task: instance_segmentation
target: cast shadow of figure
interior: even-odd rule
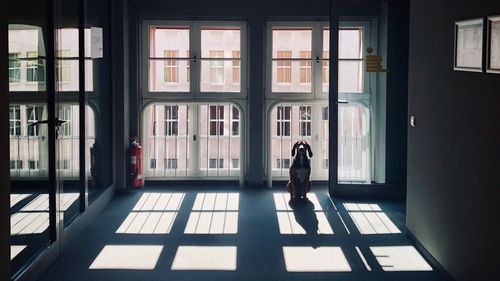
[[[293,200],[289,201],[289,205],[293,211],[296,222],[305,230],[306,234],[306,239],[310,240],[312,248],[317,248],[319,243],[318,239],[319,237],[318,231],[319,229],[319,222],[315,211],[314,210],[315,207],[313,203],[307,199],[301,199],[297,200]]]

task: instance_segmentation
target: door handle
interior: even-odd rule
[[[346,100],[339,100],[335,103],[340,104],[347,104],[350,103]]]
[[[40,121],[39,121],[29,124],[29,126],[35,126],[43,124],[48,124],[48,121],[50,120],[42,120]],[[67,122],[68,121],[62,120],[58,120],[60,119],[56,118],[56,126],[60,126]]]

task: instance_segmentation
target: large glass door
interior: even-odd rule
[[[53,218],[55,211],[52,204],[55,195],[52,183],[52,169],[50,164],[53,160],[50,144],[53,140],[48,126],[49,110],[47,82],[47,51],[50,47],[49,28],[47,24],[46,1],[30,1],[21,3],[9,2],[9,29],[8,33],[9,47],[9,100],[10,167],[11,181],[10,210],[11,231],[11,268],[12,276],[16,277],[37,256],[46,250],[50,244],[55,241],[55,224]],[[26,6],[30,6],[32,11],[37,11],[36,17],[27,13]]]
[[[77,1],[48,0],[46,1],[10,2],[9,9],[9,94],[10,98],[9,111],[11,192],[10,202],[11,212],[11,270],[13,278],[19,275],[40,255],[58,247],[58,240],[63,230],[85,207],[81,199],[84,165],[90,155],[81,152],[84,142],[80,124],[82,111],[85,105],[80,99],[81,80],[80,71],[84,56],[81,53],[80,23],[79,18],[82,12]]]
[[[80,115],[81,107],[79,99],[81,85],[80,80],[80,45],[81,39],[79,31],[79,1],[69,1],[55,0],[55,15],[54,19],[55,31],[55,119],[57,124],[56,137],[56,159],[58,199],[60,218],[66,227],[82,210],[80,203],[80,193],[81,187],[80,172],[82,168],[80,158],[82,157],[80,147]]]

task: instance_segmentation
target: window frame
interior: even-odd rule
[[[21,52],[16,52],[14,53],[9,53],[9,59],[8,57],[9,63],[8,71],[9,79],[9,85],[16,85],[21,83],[22,79],[22,62],[23,58],[21,58]],[[11,72],[15,74],[15,78],[11,77]]]
[[[268,155],[265,164],[265,169],[267,173],[267,185],[271,188],[273,180],[283,180],[289,177],[287,173],[280,176],[273,175],[273,171],[272,142],[273,138],[278,137],[275,129],[273,132],[273,111],[276,107],[290,104],[297,105],[312,104],[312,105],[328,103],[329,94],[322,91],[324,66],[322,62],[328,60],[323,59],[323,30],[330,28],[329,21],[312,21],[266,21],[266,73],[265,80],[266,120],[265,145],[264,154]],[[312,61],[311,93],[283,92],[272,92],[272,30],[276,28],[296,28],[301,29],[313,27],[311,55]],[[385,93],[377,93],[377,73],[366,73],[366,66],[363,64],[363,93],[339,93],[338,98],[339,102],[345,102],[362,105],[368,108],[370,117],[369,125],[370,135],[370,150],[369,173],[374,180],[374,165],[377,134],[385,134],[384,128],[377,129],[378,120],[376,120],[378,110],[385,111],[385,106],[377,108],[378,95]],[[372,47],[374,53],[378,54],[377,35],[378,27],[376,18],[366,18],[354,19],[346,18],[340,20],[339,25],[340,29],[363,28],[362,60],[364,61],[367,47]],[[317,117],[313,111],[311,137],[314,138],[317,133],[314,128],[314,119],[323,122],[323,110],[321,109]],[[324,160],[312,158],[312,161],[320,161],[323,168]],[[386,167],[378,167],[383,171]]]
[[[328,100],[328,93],[322,91],[323,84],[322,82],[324,67],[322,62],[328,60],[323,59],[323,29],[329,29],[329,22],[325,21],[268,21],[266,24],[266,52],[265,56],[266,64],[266,85],[265,96],[267,100],[279,100],[283,101],[304,100]],[[311,67],[311,92],[272,92],[273,79],[272,72],[272,39],[272,32],[274,28],[291,29],[289,28],[305,29],[312,28]],[[339,22],[340,29],[358,29],[360,28],[364,30],[362,37],[363,43],[361,61],[365,61],[366,51],[366,47],[372,47],[375,53],[377,53],[377,43],[371,39],[376,37],[376,33],[377,27],[376,20],[368,19],[353,20],[347,19]],[[368,104],[373,100],[371,93],[376,93],[376,74],[366,72],[366,68],[363,64],[363,92],[339,93],[339,100],[346,100],[361,101]],[[305,85],[306,83],[300,83]]]
[[[141,94],[144,99],[171,99],[175,98],[179,99],[200,100],[216,97],[224,99],[245,98],[248,91],[247,82],[248,68],[247,55],[247,23],[244,21],[224,21],[216,20],[212,21],[198,20],[142,20],[141,24],[141,46],[139,67],[140,83],[140,90]],[[149,27],[159,27],[188,27],[190,32],[189,37],[189,49],[188,68],[189,76],[187,80],[189,81],[189,91],[150,91],[149,86],[149,74],[150,48]],[[206,27],[239,27],[240,31],[240,60],[239,58],[240,79],[239,83],[229,81],[230,84],[240,86],[240,92],[221,92],[201,91],[201,67],[202,63],[201,50],[201,30]],[[223,60],[228,60],[233,62],[232,53],[230,57]],[[232,62],[230,68],[231,72],[235,69]]]
[[[22,132],[22,127],[21,121],[22,117],[21,116],[22,112],[21,110],[21,106],[17,104],[12,104],[9,106],[9,135],[12,139],[12,137],[20,137],[23,135]],[[12,119],[11,115],[12,111],[14,116]],[[14,127],[11,126],[10,124],[14,124]],[[14,128],[13,132],[11,128]],[[16,117],[20,116],[19,117],[19,118]]]
[[[244,186],[247,165],[246,158],[247,150],[245,149],[246,145],[246,121],[245,100],[230,99],[206,99],[195,101],[191,101],[185,98],[181,99],[177,98],[154,98],[156,99],[143,100],[140,121],[141,127],[140,138],[143,142],[144,151],[143,156],[143,162],[146,166],[144,171],[146,180],[157,181],[174,180],[172,181],[193,180],[205,180],[209,181],[232,180],[238,180],[240,187]],[[190,159],[202,155],[204,147],[199,146],[199,142],[205,138],[229,138],[234,136],[229,132],[223,136],[209,135],[209,126],[206,132],[202,132],[199,121],[194,122],[202,112],[201,106],[208,105],[229,106],[238,109],[240,119],[237,120],[240,125],[238,138],[240,142],[240,151],[236,156],[240,160],[238,171],[238,175],[206,175],[205,171],[213,172],[219,169],[214,169],[201,167],[201,162],[197,160],[192,163],[188,168],[195,170],[196,175],[188,175],[177,178],[170,176],[160,174],[156,175],[151,171],[149,158],[161,158],[156,154],[149,156],[147,152],[152,147],[148,143],[148,139],[158,137],[149,134],[150,130],[144,123],[149,122],[152,115],[147,114],[150,106],[165,105],[165,104],[176,105],[186,104],[190,107],[189,111],[193,110],[193,115],[188,115],[188,120],[192,121],[189,131],[188,136],[194,142],[190,142],[191,153],[186,159]],[[225,167],[221,173],[227,169],[231,171],[236,170],[231,166],[232,158],[229,159]],[[229,122],[236,121],[232,119],[232,111],[229,110]],[[196,138],[193,138],[193,131],[194,129]],[[164,172],[156,169],[160,173]],[[169,172],[174,170],[165,170]]]

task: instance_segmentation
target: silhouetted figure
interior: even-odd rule
[[[309,160],[313,155],[311,148],[306,141],[300,140],[295,143],[292,149],[291,154],[294,158],[291,166],[289,170],[289,174],[290,178],[287,185],[287,189],[290,194],[290,199],[292,200],[296,198],[307,198],[306,195],[311,189],[311,182],[310,180],[311,168]]]

